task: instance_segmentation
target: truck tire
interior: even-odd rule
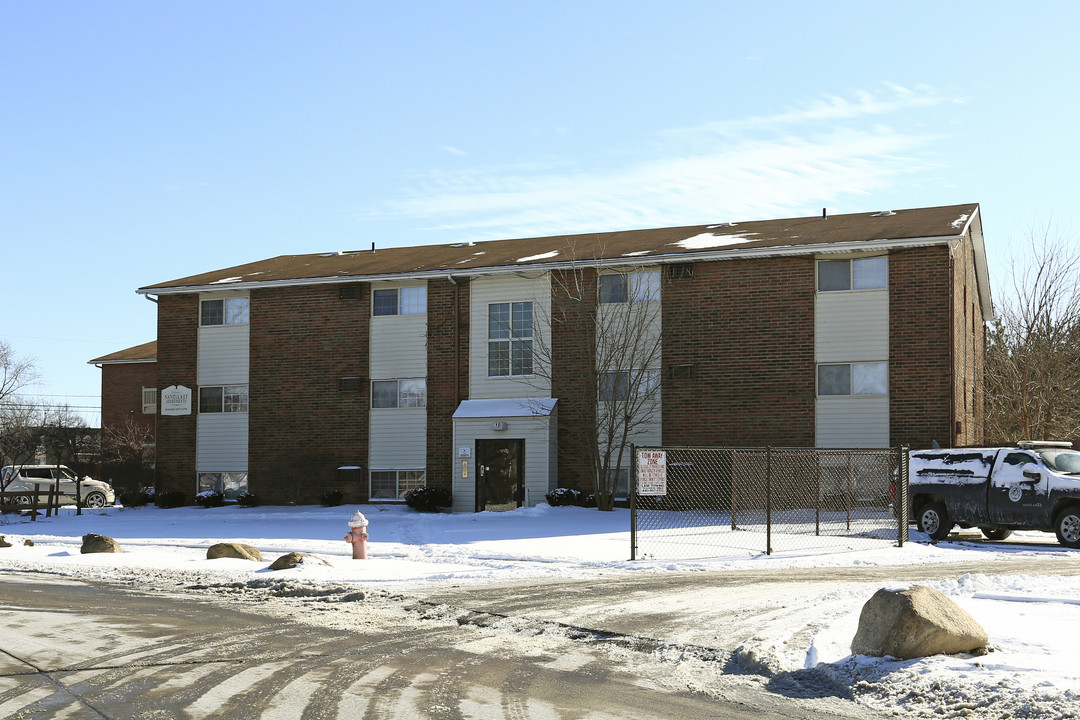
[[[953,525],[949,518],[945,504],[937,501],[923,505],[916,514],[916,521],[918,529],[930,536],[931,540],[938,541],[945,539],[949,534]]]
[[[1074,506],[1065,507],[1057,516],[1055,520],[1055,530],[1059,543],[1063,546],[1070,548],[1080,548],[1080,506]]]
[[[1011,536],[1012,530],[1006,528],[984,527],[980,526],[979,529],[986,539],[997,541],[1004,540]]]

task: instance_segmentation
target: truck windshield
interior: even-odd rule
[[[1080,474],[1080,452],[1069,450],[1043,450],[1038,453],[1049,468],[1053,470],[1064,473],[1071,474]]]

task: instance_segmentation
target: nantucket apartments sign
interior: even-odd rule
[[[192,408],[192,392],[189,387],[172,385],[161,391],[161,396],[160,411],[162,415],[187,415],[191,414]]]

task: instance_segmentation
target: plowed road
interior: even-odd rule
[[[410,718],[662,719],[866,717],[866,710],[837,699],[801,701],[770,694],[753,683],[733,681],[723,693],[703,694],[649,673],[651,649],[639,638],[609,635],[567,625],[457,609],[439,602],[420,602],[387,593],[340,593],[335,597],[307,597],[283,587],[204,586],[158,593],[138,591],[133,585],[81,582],[40,574],[7,573],[0,580],[0,718],[251,718],[404,720]],[[722,660],[701,649],[703,665]]]

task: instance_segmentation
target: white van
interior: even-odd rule
[[[76,504],[77,476],[69,467],[61,465],[23,465],[19,466],[6,466],[0,469],[0,487],[5,493],[5,503],[27,507],[32,504],[32,494],[35,484],[39,485],[42,492],[49,490],[50,486],[59,483],[59,504]],[[82,507],[98,508],[114,504],[115,496],[112,486],[107,483],[85,477],[81,482]],[[46,499],[42,495],[38,500],[39,504],[44,504]]]

